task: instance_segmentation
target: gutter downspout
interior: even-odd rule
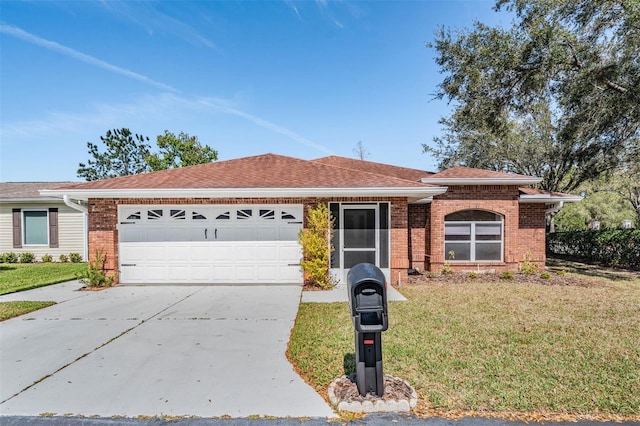
[[[89,261],[88,252],[88,209],[80,204],[72,201],[68,194],[63,195],[63,202],[69,207],[75,210],[79,211],[83,213],[83,236],[84,256],[83,258],[87,261]]]
[[[564,201],[559,201],[559,202],[555,204],[551,207],[545,210],[545,214],[548,219],[549,230],[550,232],[554,232],[555,231],[553,221],[554,216],[556,215],[563,206],[564,205]]]

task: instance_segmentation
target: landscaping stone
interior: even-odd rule
[[[416,392],[407,382],[402,379],[386,375],[384,376],[384,393],[383,397],[371,394],[364,397],[359,394],[355,380],[353,376],[344,376],[336,379],[329,385],[328,392],[329,401],[340,411],[347,411],[357,413],[402,412],[404,413],[409,412],[417,405],[418,397]]]

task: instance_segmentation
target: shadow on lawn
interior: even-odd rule
[[[561,270],[589,277],[605,278],[614,281],[630,281],[640,279],[640,272],[626,269],[617,269],[604,267],[599,265],[587,264],[567,259],[557,258],[548,258],[546,263],[548,270],[555,272]]]
[[[2,264],[4,265],[0,265],[0,272],[3,271],[14,270],[18,268],[16,266],[6,265]]]

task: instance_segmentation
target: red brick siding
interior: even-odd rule
[[[544,205],[522,204],[518,202],[519,192],[516,186],[487,185],[480,186],[451,186],[446,193],[435,197],[426,213],[428,226],[425,231],[425,250],[426,258],[424,266],[426,270],[436,271],[443,267],[446,257],[444,250],[444,216],[457,211],[472,209],[486,210],[501,214],[504,218],[504,262],[453,262],[452,267],[457,270],[493,269],[498,270],[518,270],[521,262],[530,251],[530,260],[545,262]],[[417,259],[421,254],[420,248],[414,243],[412,247],[411,259],[416,259],[415,265],[419,265]]]
[[[428,211],[430,206],[426,204],[414,204],[409,206],[408,212],[409,216],[409,239],[410,267],[420,270],[425,270],[426,251],[427,245],[427,234],[430,229],[428,219]]]
[[[118,266],[117,205],[177,205],[181,204],[190,205],[204,204],[209,205],[232,204],[304,204],[305,227],[308,209],[320,202],[326,203],[331,202],[391,202],[391,249],[390,258],[392,273],[392,283],[397,283],[398,279],[406,282],[409,263],[408,252],[408,206],[406,198],[357,197],[343,198],[332,198],[227,198],[219,199],[197,198],[147,198],[135,199],[129,198],[89,199],[89,252],[94,254],[96,250],[102,250],[107,254],[108,264],[108,269],[115,272]]]

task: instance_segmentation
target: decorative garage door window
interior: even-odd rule
[[[453,261],[503,261],[503,216],[492,212],[480,210],[465,210],[452,213],[445,217],[445,259]]]

